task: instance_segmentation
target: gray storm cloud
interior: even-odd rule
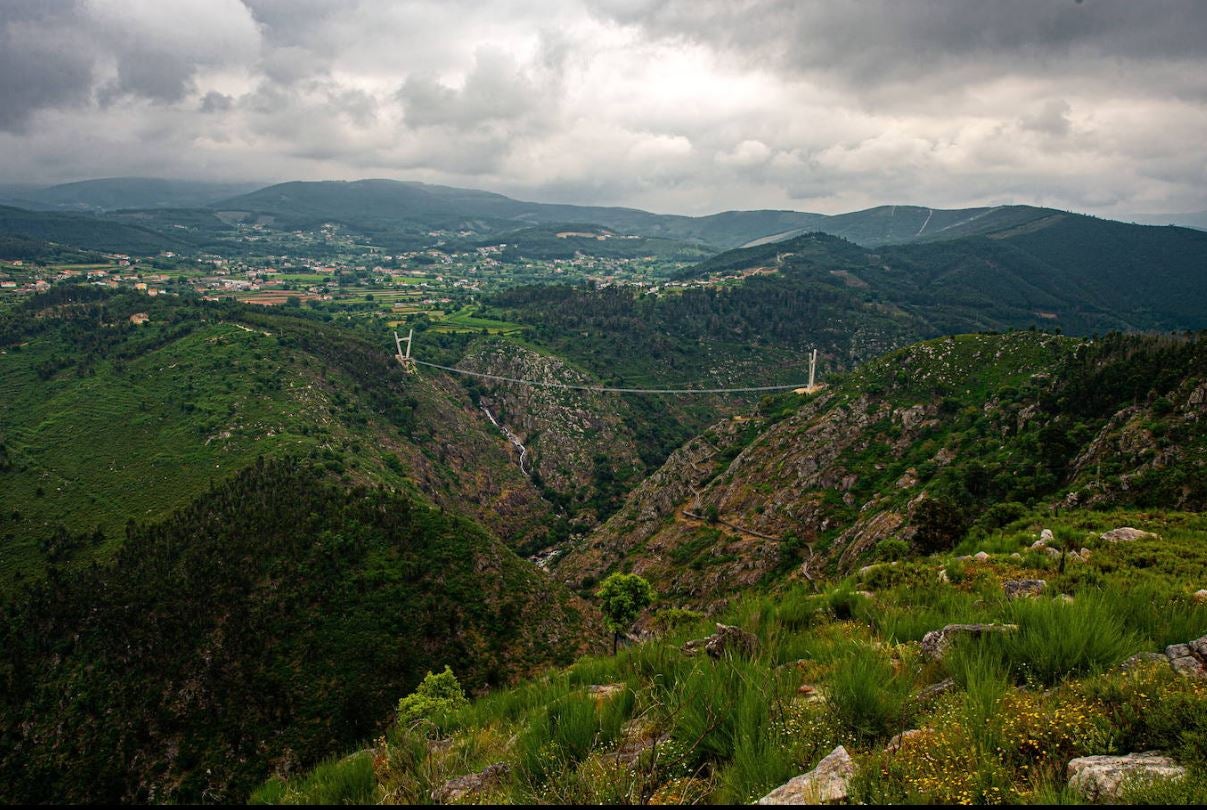
[[[837,211],[886,202],[952,206],[1025,201],[1111,214],[1207,209],[1207,2],[1092,0],[792,2],[709,2],[617,0],[467,2],[272,0],[6,0],[0,4],[0,181],[47,183],[98,176],[142,175],[264,181],[385,176],[481,187],[536,199],[628,205],[691,213],[758,206]]]

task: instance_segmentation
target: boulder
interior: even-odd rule
[[[431,792],[431,798],[434,802],[445,804],[457,802],[469,796],[499,785],[509,772],[510,766],[504,762],[499,762],[491,765],[478,773],[461,776],[449,780]]]
[[[1077,758],[1070,761],[1067,768],[1068,785],[1089,800],[1111,800],[1117,798],[1125,780],[1181,779],[1185,774],[1185,769],[1173,760],[1157,752],[1152,751],[1119,756],[1093,756]]]
[[[795,777],[757,801],[759,805],[809,804],[825,804],[845,801],[848,797],[849,782],[854,773],[854,765],[845,748],[839,745],[810,772]]]
[[[1202,604],[1207,603],[1207,589],[1201,589],[1192,594],[1192,601],[1198,604]]]
[[[972,560],[973,559],[980,562],[984,562],[990,560],[990,555],[984,551],[980,551],[972,556]]]
[[[1013,624],[950,624],[941,629],[928,632],[922,637],[920,650],[923,657],[940,661],[950,645],[953,638],[958,635],[966,635],[975,637],[992,632],[1014,632],[1018,630],[1018,626]]]
[[[1055,542],[1054,535],[1050,529],[1045,528],[1040,533],[1039,543],[1047,545],[1046,544]]]
[[[1156,534],[1131,527],[1120,527],[1101,534],[1100,540],[1111,542],[1130,542],[1139,540],[1158,539]]]
[[[1011,599],[1026,597],[1036,596],[1042,593],[1046,587],[1046,581],[1041,579],[1021,579],[1017,580],[1007,580],[1003,582],[1004,591],[1007,597]]]
[[[705,638],[688,641],[681,649],[685,654],[694,655],[702,650],[713,658],[720,658],[728,654],[752,656],[758,647],[758,640],[754,635],[734,626],[717,623],[716,628],[717,632]]]

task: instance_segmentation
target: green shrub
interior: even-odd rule
[[[1134,667],[1129,672],[1116,672],[1083,682],[1078,688],[1082,693],[1102,706],[1113,725],[1116,748],[1127,751],[1158,750],[1168,751],[1185,764],[1207,770],[1207,683],[1177,675],[1163,661],[1153,664]]]
[[[468,703],[459,683],[447,664],[441,673],[435,674],[429,671],[421,683],[412,694],[400,699],[398,706],[398,723],[409,726],[421,721],[431,721],[438,715],[457,710]]]
[[[875,559],[885,561],[898,561],[906,559],[909,555],[910,547],[906,541],[895,538],[891,538],[880,541],[875,548]]]

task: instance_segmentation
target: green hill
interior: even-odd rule
[[[0,236],[57,243],[82,249],[135,254],[149,254],[191,246],[188,241],[145,227],[115,222],[90,215],[35,211],[0,205]]]
[[[311,314],[130,294],[112,295],[90,287],[57,287],[0,316],[0,564],[0,586],[22,575],[37,577],[47,564],[77,564],[114,554],[127,521],[160,519],[261,457],[302,456],[342,477],[349,484],[378,484],[424,494],[440,504],[473,517],[517,546],[539,545],[550,530],[553,507],[518,468],[503,437],[485,421],[464,391],[445,379],[405,375],[391,357],[384,334],[375,343]],[[97,541],[80,545],[73,537],[96,530]],[[131,323],[134,315],[146,315],[144,324]]]
[[[291,462],[257,462],[163,521],[131,527],[113,563],[70,572],[52,571],[46,581],[0,606],[0,684],[0,801],[14,802],[238,802],[271,771],[291,772],[374,734],[398,698],[414,687],[426,671],[452,664],[471,688],[502,684],[514,675],[573,657],[600,637],[583,605],[484,531],[414,497],[344,485],[326,473]]]

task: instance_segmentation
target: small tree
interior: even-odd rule
[[[656,598],[656,592],[649,582],[640,576],[632,574],[614,573],[603,581],[595,596],[601,600],[601,606],[607,628],[613,633],[613,655],[616,654],[620,635],[631,627],[643,609],[651,604]]]
[[[408,726],[420,720],[431,720],[435,715],[456,709],[468,703],[460,685],[451,669],[446,665],[442,673],[434,674],[429,671],[421,683],[412,694],[400,699],[398,706],[398,720],[401,725]]]

